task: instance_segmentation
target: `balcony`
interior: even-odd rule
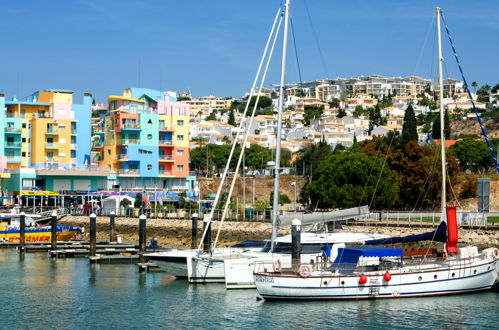
[[[73,135],[77,135],[78,133],[77,134],[77,129],[71,129],[71,134]]]
[[[164,170],[159,172],[159,176],[175,176],[175,172],[177,171],[169,170]]]
[[[46,143],[45,145],[45,149],[59,149],[59,144],[57,143]]]
[[[59,158],[57,157],[46,157],[45,162],[47,164],[58,164],[59,162]]]
[[[20,149],[21,147],[21,142],[5,142],[5,148],[8,148],[13,149],[11,148]]]
[[[104,144],[102,143],[92,143],[92,146],[91,147],[96,149],[103,148],[104,146]]]
[[[5,133],[8,134],[21,134],[21,128],[7,127],[5,129]]]
[[[121,161],[127,161],[128,159],[128,155],[126,154],[121,154],[117,155],[118,160]]]
[[[120,142],[120,144],[124,145],[133,144],[140,144],[140,140],[138,139],[122,139]]]
[[[77,158],[71,158],[70,161],[71,164],[76,165],[77,163]]]
[[[6,162],[9,163],[20,163],[21,161],[21,156],[6,156]]]
[[[159,146],[173,146],[173,141],[171,140],[164,140],[160,139],[159,142]]]
[[[51,128],[53,129],[47,129],[47,132],[46,130],[45,135],[57,135],[59,134],[57,129]]]
[[[105,132],[103,127],[97,126],[93,126],[92,129],[92,133],[95,134],[104,134]]]
[[[121,130],[142,130],[139,124],[135,123],[126,123],[121,125]]]
[[[173,156],[171,155],[159,155],[159,160],[162,161],[173,161]]]
[[[128,175],[132,176],[137,175],[137,176],[141,174],[140,173],[139,169],[118,169],[118,175]]]
[[[174,130],[174,128],[172,127],[167,126],[163,125],[160,125],[159,127],[159,131],[164,132],[173,132]]]
[[[72,143],[70,147],[72,148],[70,149],[77,149],[77,144]]]

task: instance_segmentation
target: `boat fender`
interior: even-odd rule
[[[495,260],[499,260],[499,250],[498,248],[494,248],[492,252],[492,256],[493,256]]]
[[[302,264],[299,268],[298,272],[301,277],[310,277],[313,271],[311,265],[307,264]]]
[[[367,282],[367,276],[363,274],[359,277],[359,284],[366,284]]]
[[[391,274],[388,272],[387,272],[383,275],[383,279],[388,282],[391,280]]]
[[[281,272],[282,266],[282,261],[281,263],[280,259],[277,259],[273,264],[273,268],[274,272]]]

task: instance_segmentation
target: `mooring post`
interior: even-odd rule
[[[209,221],[209,217],[205,217],[203,221],[203,231],[206,232],[203,242],[203,250],[205,253],[209,253],[211,248],[211,221]]]
[[[139,252],[143,253],[146,249],[146,217],[143,213],[139,218]]]
[[[300,267],[301,259],[301,221],[297,219],[293,219],[295,220],[292,220],[292,268],[295,270],[299,268]]]
[[[90,248],[89,255],[91,256],[95,256],[96,254],[96,214],[92,213],[90,216]]]
[[[26,217],[24,212],[21,212],[20,215],[20,251],[23,252],[24,252],[25,248],[25,225],[26,225],[25,221]]]
[[[115,216],[116,216],[114,211],[113,210],[110,214],[110,242],[114,242],[116,241],[115,236]]]
[[[197,213],[193,213],[195,214],[192,214],[192,229],[191,248],[196,250],[197,246],[198,226],[198,223],[199,217]]]
[[[55,210],[52,212],[51,221],[51,250],[55,251],[57,248],[57,213]]]

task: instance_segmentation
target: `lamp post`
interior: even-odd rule
[[[293,201],[294,212],[296,213],[297,210],[296,205],[297,189],[296,185],[297,187],[296,181],[292,181],[294,182],[291,182],[291,186],[295,187],[294,188],[294,203]]]

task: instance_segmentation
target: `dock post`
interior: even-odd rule
[[[90,216],[90,246],[89,255],[91,256],[95,256],[96,254],[96,214],[92,213]]]
[[[25,248],[25,231],[26,223],[25,221],[26,217],[24,212],[21,212],[20,215],[20,251],[23,252],[24,252]]]
[[[192,229],[191,248],[196,250],[197,246],[198,226],[198,223],[199,217],[197,213],[193,213],[195,214],[192,214]]]
[[[301,221],[297,219],[293,219],[292,222],[292,267],[295,271],[296,270],[300,267],[301,259]]]
[[[114,211],[113,210],[110,214],[110,242],[114,242],[116,241],[115,236],[115,218],[116,216]]]
[[[143,253],[146,249],[146,217],[143,213],[139,218],[139,252]]]
[[[203,251],[206,253],[210,253],[211,247],[211,221],[209,221],[209,217],[205,217],[203,221],[203,231],[207,231],[206,232],[203,242]]]
[[[51,221],[51,250],[55,251],[57,248],[57,213],[55,210],[52,212]]]

